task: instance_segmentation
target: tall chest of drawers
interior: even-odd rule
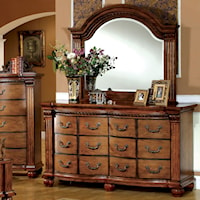
[[[156,187],[169,188],[174,196],[181,196],[185,190],[192,190],[194,185],[193,164],[193,125],[193,110],[196,105],[180,105],[169,107],[143,107],[131,106],[109,105],[68,104],[42,103],[42,105],[46,127],[45,145],[46,147],[46,169],[43,175],[45,185],[50,186],[54,185],[54,178],[68,181],[93,182],[104,183],[105,190],[113,190],[116,184],[125,185],[147,187]]]
[[[28,72],[20,76],[14,74],[10,74],[4,73],[0,74],[0,138],[5,138],[5,154],[6,158],[12,159],[13,163],[13,171],[27,171],[28,177],[34,177],[41,173],[42,166],[41,157],[41,119],[40,96],[40,76],[33,72]]]

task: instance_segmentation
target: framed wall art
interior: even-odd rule
[[[147,102],[148,96],[148,90],[137,90],[135,94],[134,104],[137,105],[141,105],[145,106]]]
[[[21,55],[24,59],[26,61],[33,66],[44,66],[45,60],[45,47],[44,32],[41,30],[32,30],[30,31],[21,31],[17,34],[19,34],[19,49],[20,57]]]

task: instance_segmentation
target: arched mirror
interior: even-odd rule
[[[114,90],[123,91],[134,91],[137,89],[148,89],[151,85],[152,80],[157,80],[161,79],[170,80],[170,85],[169,104],[176,104],[176,80],[177,58],[177,26],[175,25],[164,24],[152,14],[141,8],[135,6],[124,4],[117,4],[105,7],[99,10],[87,19],[81,28],[69,28],[72,34],[73,40],[73,48],[85,48],[87,54],[89,48],[95,46],[105,49],[105,53],[111,55],[119,57],[116,63],[118,69],[107,72],[104,76],[97,79],[97,88],[105,90],[110,87]],[[107,40],[107,46],[102,46],[104,40]],[[115,80],[120,80],[120,84],[115,83]],[[135,59],[127,60],[127,56]],[[99,34],[102,39],[98,40]],[[107,77],[109,81],[105,81]],[[117,47],[121,44],[120,48]],[[114,47],[114,51],[111,47]],[[124,80],[123,77],[127,77]]]

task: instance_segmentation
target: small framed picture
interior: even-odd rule
[[[134,104],[137,105],[141,105],[145,106],[147,102],[148,96],[148,90],[137,90],[135,94]]]
[[[168,105],[169,91],[170,81],[168,80],[157,80],[159,81],[154,81],[152,82],[153,90],[153,99],[155,103],[155,105],[167,106]]]

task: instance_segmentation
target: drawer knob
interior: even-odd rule
[[[3,95],[5,91],[5,89],[3,89],[0,93],[0,95]]]
[[[93,170],[98,170],[101,165],[101,163],[97,163],[95,167],[90,166],[90,163],[88,162],[86,162],[86,167],[87,165],[88,169]]]
[[[0,128],[3,128],[5,126],[6,122],[7,121],[3,121],[0,125]]]
[[[129,165],[125,165],[124,168],[119,168],[119,164],[115,164],[115,168],[120,172],[126,172],[129,167]]]
[[[126,151],[128,147],[128,145],[126,145],[122,148],[120,148],[118,144],[115,144],[116,150],[122,152]]]
[[[148,173],[155,174],[159,174],[162,168],[162,166],[159,166],[157,170],[151,170],[149,166],[145,166],[146,169]]]
[[[63,125],[63,122],[60,122],[59,124],[61,128],[65,129],[70,128],[71,122],[67,122],[66,125]]]
[[[1,105],[0,111],[4,111],[4,110],[6,107],[4,104],[2,107]]]
[[[158,126],[158,128],[154,130],[151,130],[147,124],[145,127],[148,132],[153,133],[159,133],[162,128],[162,126]]]
[[[87,148],[91,150],[95,150],[99,149],[99,148],[101,145],[101,143],[99,143],[95,146],[90,146],[88,142],[85,143]]]
[[[120,128],[118,124],[114,124],[115,127],[117,131],[122,131],[120,132],[125,131],[128,129],[128,125],[126,125],[122,128]]]
[[[99,121],[96,125],[96,127],[90,127],[89,123],[87,121],[85,124],[88,129],[91,130],[96,130],[100,127],[101,123]]]
[[[157,150],[150,150],[150,147],[149,146],[145,146],[145,148],[147,151],[148,152],[153,154],[154,153],[159,153],[162,148],[162,146],[159,146]]]
[[[65,164],[64,165],[63,161],[59,160],[59,163],[61,167],[65,168],[69,168],[71,164],[71,161],[69,161]]]
[[[66,144],[65,144],[61,141],[59,141],[59,146],[63,148],[69,148],[71,143],[70,141],[66,142]]]

